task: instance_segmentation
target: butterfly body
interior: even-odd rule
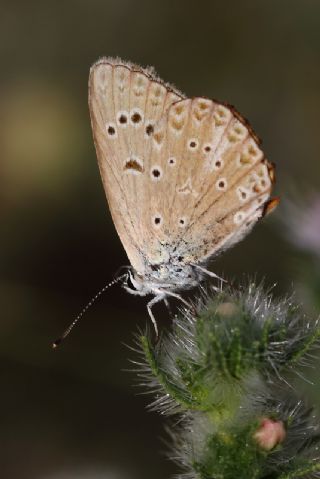
[[[142,296],[149,294],[158,294],[161,292],[170,295],[170,291],[176,291],[189,289],[197,286],[203,277],[203,273],[190,265],[181,265],[181,262],[169,261],[167,263],[150,265],[142,275],[135,271],[130,271],[130,278],[133,288],[126,288],[131,292],[137,291],[133,294],[138,294]]]
[[[114,223],[131,264],[125,288],[134,294],[152,294],[158,299],[177,295],[176,291],[192,288],[198,284],[206,273],[216,276],[204,268],[208,260],[244,237],[270,207],[269,197],[274,177],[273,167],[264,157],[259,140],[249,125],[233,107],[219,102],[200,97],[189,99],[173,87],[160,80],[153,71],[116,59],[104,58],[91,67],[89,82],[89,104],[93,133],[102,180]]]

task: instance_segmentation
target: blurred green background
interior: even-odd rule
[[[148,398],[137,394],[135,375],[124,371],[136,357],[123,343],[133,344],[132,333],[148,321],[145,299],[133,297],[118,287],[103,296],[59,350],[52,352],[50,345],[91,297],[128,261],[110,219],[96,162],[87,107],[87,81],[90,65],[101,56],[117,56],[144,65],[154,65],[162,79],[173,83],[189,96],[204,95],[233,103],[251,122],[263,141],[267,157],[277,164],[277,193],[284,197],[293,186],[297,200],[320,188],[320,148],[319,119],[320,93],[320,2],[316,0],[169,1],[109,0],[74,1],[2,0],[0,15],[0,44],[1,66],[0,89],[0,198],[2,237],[1,261],[0,408],[0,479],[121,479],[166,478],[177,470],[160,452],[166,449],[162,441],[165,436],[162,418],[145,410]],[[230,278],[242,279],[255,272],[258,279],[265,278],[267,286],[277,282],[275,292],[292,291],[298,283],[304,267],[299,252],[286,242],[281,225],[281,216],[286,213],[280,204],[277,214],[258,225],[248,238],[213,263],[213,270]],[[156,317],[166,316],[160,305],[155,310]],[[309,393],[316,400],[319,385]]]

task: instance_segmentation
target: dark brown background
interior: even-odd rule
[[[148,321],[144,300],[135,298],[118,287],[103,296],[60,350],[54,353],[49,345],[87,302],[127,260],[109,216],[96,162],[87,107],[87,81],[90,64],[103,55],[118,56],[145,65],[153,65],[163,79],[173,83],[188,95],[204,95],[233,103],[249,119],[263,140],[268,158],[277,164],[277,193],[284,197],[293,184],[299,197],[319,188],[320,158],[319,110],[320,98],[320,3],[316,0],[179,1],[95,0],[90,1],[2,0],[0,19],[1,75],[0,79],[1,249],[0,430],[0,467],[2,479],[135,479],[168,477],[176,468],[159,453],[165,449],[160,437],[165,437],[162,418],[145,410],[148,398],[136,395],[134,375],[123,371],[135,356],[122,343],[132,344],[133,332]],[[298,277],[296,252],[285,241],[275,215],[256,227],[249,237],[214,263],[213,270],[230,278],[243,278],[254,273],[269,285],[277,282],[277,293],[293,289]],[[154,311],[160,317],[164,310],[160,307]],[[317,399],[317,388],[310,394]]]

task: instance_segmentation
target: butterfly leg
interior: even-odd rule
[[[169,296],[174,297],[179,300],[184,304],[187,306],[188,310],[191,310],[195,316],[197,313],[197,311],[195,307],[192,303],[188,303],[181,295],[174,293],[170,291],[166,291],[166,294]]]
[[[163,293],[159,293],[161,294],[156,295],[152,300],[147,303],[147,307],[148,313],[155,329],[156,337],[158,337],[158,329],[156,321],[151,309],[154,305],[165,298],[165,294]]]
[[[163,300],[165,304],[165,305],[167,308],[170,314],[171,316],[172,314],[172,312],[169,301],[168,300],[165,296],[163,299]]]
[[[171,317],[173,317],[175,319],[177,318],[177,314],[175,313],[173,316],[173,312],[169,302],[167,298],[165,296],[164,301],[164,302],[166,306]]]
[[[204,273],[209,276],[213,278],[218,279],[221,283],[220,289],[215,287],[213,288],[217,291],[221,291],[222,287],[222,283],[227,283],[227,281],[219,276],[213,272],[210,271],[203,267],[196,264],[193,264],[191,265]]]
[[[174,293],[170,291],[166,291],[166,295],[173,297],[179,300],[183,303],[189,308],[190,308],[190,303],[189,303],[180,295],[176,293]]]

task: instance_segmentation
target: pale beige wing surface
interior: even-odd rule
[[[274,175],[273,168],[265,159],[256,136],[244,119],[231,107],[203,98],[194,99],[184,99],[173,104],[154,130],[150,155],[150,183],[153,192],[148,195],[149,201],[141,205],[141,218],[143,230],[148,232],[150,238],[148,246],[148,261],[152,264],[165,259],[166,251],[179,253],[187,264],[200,262],[240,239],[247,233],[258,219],[262,216],[270,195]]]
[[[154,183],[150,181],[151,153],[154,127],[164,115],[169,106],[176,101],[182,99],[183,95],[156,77],[153,72],[117,59],[102,59],[91,67],[89,82],[89,104],[93,133],[102,180],[115,226],[132,265],[140,273],[144,273],[146,245],[153,231],[149,223],[146,227],[142,217],[144,213],[143,204],[150,202],[150,197],[158,193],[154,189]]]

